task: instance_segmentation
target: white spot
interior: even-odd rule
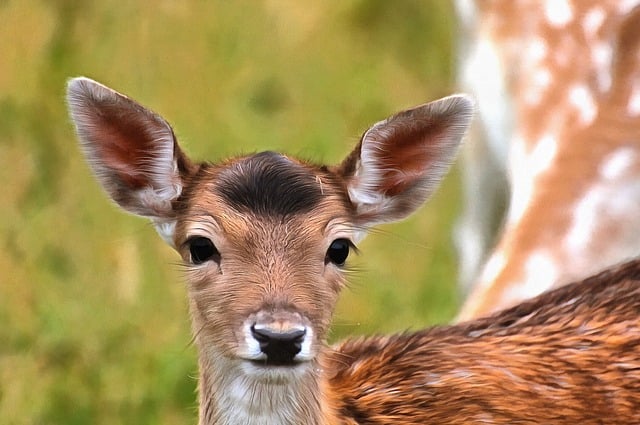
[[[640,115],[640,83],[638,80],[634,80],[631,88],[631,92],[629,98],[627,106],[627,111],[630,116],[635,117]]]
[[[626,171],[630,169],[636,162],[638,158],[637,151],[630,147],[623,147],[616,150],[605,158],[599,168],[599,172],[602,177],[607,180],[613,180],[622,177]]]
[[[583,27],[585,31],[586,36],[590,39],[594,38],[597,34],[601,27],[604,22],[606,16],[605,11],[602,7],[593,7],[584,14],[583,23]]]
[[[536,174],[538,174],[547,169],[555,156],[557,149],[557,142],[555,137],[551,134],[544,134],[535,145],[530,157],[530,166],[534,169]]]
[[[503,252],[499,251],[495,251],[485,265],[481,275],[480,283],[480,287],[489,285],[493,283],[498,276],[504,269],[507,263],[507,259]]]
[[[618,2],[618,13],[621,15],[626,15],[634,8],[639,4],[638,0],[623,0]]]
[[[546,18],[551,25],[557,27],[562,27],[568,24],[573,18],[573,11],[569,0],[546,0],[544,6],[544,10]]]
[[[608,253],[601,250],[595,254],[592,252],[596,246],[602,246],[603,242],[613,243],[615,235],[611,235],[611,239],[607,241],[596,241],[594,235],[607,230],[613,225],[623,223],[629,228],[629,232],[615,243],[624,249],[625,244],[624,237],[630,240],[631,252],[637,252],[637,234],[635,222],[635,218],[640,207],[640,182],[635,174],[626,172],[634,165],[630,163],[635,155],[627,155],[623,149],[618,153],[611,154],[599,171],[610,178],[591,186],[573,208],[571,226],[565,239],[566,248],[572,258],[578,259],[591,258],[599,264],[603,262],[601,258],[594,258],[594,254],[604,258]],[[618,260],[625,257],[619,255]],[[588,264],[591,268],[595,264]]]
[[[596,220],[599,209],[608,194],[606,190],[597,184],[584,195],[578,202],[573,211],[572,223],[565,239],[565,244],[567,248],[569,255],[574,255],[582,253],[589,244],[593,237],[592,236],[595,230]]]
[[[551,72],[546,68],[539,68],[532,71],[530,84],[527,84],[526,92],[524,96],[525,102],[531,105],[538,104],[541,100],[543,94],[549,87],[552,81]]]
[[[515,285],[511,285],[505,295],[505,298],[509,300],[520,300],[532,298],[544,292],[552,287],[559,277],[559,271],[557,259],[547,251],[543,250],[533,252],[524,263],[524,270],[525,276],[523,281],[519,284]]]
[[[597,106],[591,92],[583,85],[573,85],[568,93],[569,103],[577,109],[580,121],[582,125],[588,125],[594,120],[597,114]]]
[[[513,143],[509,166],[512,196],[506,223],[512,225],[519,221],[522,216],[525,212],[534,192],[535,182],[536,178],[542,173],[548,169],[556,155],[557,151],[557,141],[554,135],[547,133],[540,138],[535,144],[531,153],[527,155],[526,148],[526,143],[520,138],[516,138]]]
[[[519,221],[531,199],[533,188],[533,179],[526,165],[527,161],[526,146],[525,142],[520,138],[514,138],[514,142],[512,146],[509,168],[511,191],[511,198],[507,218],[507,224],[512,225]]]
[[[614,180],[601,180],[590,187],[571,209],[570,226],[563,242],[568,262],[562,266],[566,275],[577,276],[589,275],[607,266],[638,255],[638,246],[640,246],[640,225],[637,220],[638,210],[640,210],[640,177],[636,166],[623,172],[625,159],[613,157],[605,171],[609,176],[618,175]]]
[[[523,85],[525,86],[524,101],[530,105],[534,105],[540,102],[544,91],[548,88],[552,80],[551,75],[547,67],[542,65],[542,62],[548,54],[548,46],[545,40],[540,37],[534,37],[528,45],[522,54],[524,58],[521,66],[525,69],[529,70],[525,77],[529,80]]]
[[[537,63],[545,58],[548,52],[548,46],[546,42],[543,38],[539,37],[535,37],[526,48],[526,53],[527,63],[533,64]]]
[[[533,77],[533,82],[537,87],[542,88],[547,88],[551,82],[551,74],[549,70],[545,68],[537,69]]]
[[[602,92],[608,91],[611,87],[612,76],[611,75],[611,65],[613,50],[610,44],[605,42],[593,42],[591,49],[591,56],[595,69],[596,78],[598,89]]]

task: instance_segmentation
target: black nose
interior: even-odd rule
[[[273,331],[265,328],[256,328],[255,325],[251,327],[252,336],[259,342],[260,349],[267,357],[267,364],[280,365],[292,364],[294,358],[301,350],[301,346],[307,330],[295,330],[284,332]]]

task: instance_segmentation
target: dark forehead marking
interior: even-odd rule
[[[275,152],[262,152],[233,163],[221,172],[215,190],[229,205],[238,211],[273,216],[283,216],[310,211],[319,204],[323,196],[321,188],[312,172],[303,166]]]

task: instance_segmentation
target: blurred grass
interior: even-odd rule
[[[78,151],[63,101],[65,81],[70,76],[87,75],[134,97],[169,119],[192,157],[211,160],[240,152],[277,149],[319,161],[336,162],[349,152],[363,130],[374,122],[402,108],[452,93],[452,7],[448,1],[335,0],[318,2],[278,1],[175,1],[102,2],[7,0],[0,2],[0,300],[0,424],[160,424],[195,423],[195,352],[191,345],[185,293],[176,263],[178,258],[144,221],[121,213],[103,196]],[[386,226],[363,242],[350,289],[342,295],[332,339],[350,334],[395,331],[448,320],[455,310],[454,263],[450,235],[459,200],[455,172],[426,208],[402,224]]]

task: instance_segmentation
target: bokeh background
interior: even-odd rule
[[[399,110],[455,91],[455,23],[449,0],[329,0],[313,2],[293,0],[213,1],[147,0],[136,1],[0,0],[0,424],[195,424],[196,353],[191,343],[184,284],[177,265],[178,256],[164,244],[146,221],[122,213],[105,198],[79,153],[64,104],[65,80],[71,76],[87,75],[125,93],[162,114],[172,123],[184,147],[194,158],[215,160],[235,153],[274,149],[329,163],[341,161],[369,125]],[[431,203],[402,224],[384,226],[361,244],[361,256],[352,261],[351,287],[343,293],[331,337],[413,329],[451,319],[458,304],[451,232],[460,204],[455,167]]]

